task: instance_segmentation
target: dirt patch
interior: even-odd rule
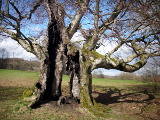
[[[79,111],[78,107],[79,109],[79,104],[72,102],[72,104],[64,104],[60,106],[56,104],[58,103],[56,101],[52,101],[52,102],[47,103],[43,105],[42,104],[42,109],[46,109],[48,111],[56,111],[54,113],[58,114],[56,115],[66,114],[68,119],[80,118],[84,115]]]
[[[7,87],[5,86],[10,87],[8,86],[15,87],[28,87],[33,86],[36,82],[36,81],[31,79],[25,78],[18,79],[14,80],[16,79],[5,78],[5,79],[2,80],[4,81],[0,81],[0,86],[4,86]]]
[[[131,91],[123,89],[121,90],[117,89],[113,89],[107,88],[109,89],[104,88],[93,92],[93,96],[96,101],[97,102],[102,104],[107,105],[111,108],[111,111],[107,120],[140,120],[159,120],[160,116],[160,96],[151,94],[145,91],[141,92]],[[72,101],[72,104],[63,104],[62,106],[58,106],[56,101],[52,101],[45,104],[38,108],[33,110],[36,114],[43,111],[47,111],[47,114],[53,114],[57,116],[61,116],[63,115],[66,120],[72,119],[77,120],[81,119],[85,120],[92,119],[107,119],[105,118],[100,118],[96,116],[89,116],[88,118],[87,114],[88,115],[87,111],[80,109],[80,105],[77,103]],[[66,87],[64,90],[68,91],[67,90]],[[83,117],[86,116],[87,116],[87,117]]]
[[[110,89],[103,89],[103,90],[98,92],[94,91],[93,94],[94,97],[97,102],[102,104],[107,105],[111,108],[111,116],[113,119],[114,120],[129,120],[127,119],[134,120],[159,120],[160,116],[160,96],[157,96],[149,93],[145,91],[141,92],[130,91],[126,90]]]

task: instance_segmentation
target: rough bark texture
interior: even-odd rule
[[[54,100],[58,100],[58,99],[61,95],[61,83],[62,79],[63,65],[63,45],[60,40],[61,40],[58,35],[57,30],[56,30],[53,28],[50,28],[49,26],[49,36],[53,34],[53,33],[50,33],[52,29],[52,32],[54,32],[55,36],[53,37],[49,37],[48,52],[49,50],[48,55],[49,57],[42,61],[40,76],[40,81],[36,84],[37,90],[37,97],[35,103],[30,107],[34,107],[41,103],[41,101],[49,100],[54,99]],[[54,26],[53,23],[52,25]]]
[[[85,56],[85,53],[83,53],[83,50],[80,55],[80,71],[81,69],[80,73],[81,79],[80,77],[81,82],[81,86],[80,97],[81,105],[86,108],[88,108],[92,107],[94,103],[93,100],[91,93],[92,93],[92,82],[91,67],[91,63],[89,59],[88,61],[88,57]]]
[[[41,61],[40,75],[40,79],[39,82],[36,83],[36,87],[35,96],[36,96],[34,101],[32,102],[31,107],[32,108],[34,108],[41,104],[41,103],[44,98],[44,94],[46,90],[47,86],[46,81],[47,83],[47,79],[49,75],[48,76],[49,72],[49,68],[48,70],[49,65],[46,63],[48,62],[46,58],[45,60]]]
[[[67,63],[67,71],[69,72],[70,76],[70,80],[69,84],[70,90],[70,97],[73,98],[78,102],[79,102],[80,98],[80,71],[79,56],[79,52],[78,50],[74,51],[73,49],[71,52],[70,47],[72,46],[68,47],[67,51],[68,51],[66,54],[68,58]]]
[[[59,14],[59,10],[59,6],[53,1],[48,1],[48,5],[50,20],[48,26],[48,41],[47,48],[46,52],[48,52],[48,56],[42,61],[41,70],[40,80],[36,85],[37,90],[36,91],[36,98],[34,102],[31,106],[33,108],[37,107],[42,101],[44,102],[50,100],[58,100],[62,93],[61,92],[61,85],[63,69],[63,57],[64,49],[63,45],[61,32],[63,25],[61,25],[63,19],[60,17],[63,17],[62,14]],[[58,15],[54,16],[56,15],[54,14],[58,14]],[[60,16],[58,17],[56,16]]]

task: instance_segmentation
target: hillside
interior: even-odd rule
[[[40,63],[39,61],[30,61],[18,58],[11,58],[1,59],[0,57],[0,69],[5,69],[18,70],[33,71],[39,71]]]

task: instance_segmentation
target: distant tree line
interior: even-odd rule
[[[113,76],[111,76],[103,74],[103,72],[99,70],[100,71],[94,71],[92,74],[93,77],[96,78],[100,78],[113,79],[126,80],[136,80],[140,78],[135,74],[137,73],[133,73],[121,72],[120,74]]]
[[[160,60],[159,59],[157,60],[153,59],[152,62],[150,62],[139,71],[139,76],[141,76],[141,80],[144,81],[156,82],[160,82]]]
[[[32,71],[39,71],[40,64],[39,61],[31,61],[25,60],[18,58],[0,58],[0,69],[6,69],[17,70]]]
[[[0,69],[7,69],[16,70],[31,71],[39,71],[40,63],[40,62],[35,60],[33,61],[30,60],[30,61],[19,58],[9,58],[9,52],[4,48],[0,48]]]

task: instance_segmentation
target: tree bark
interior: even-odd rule
[[[92,65],[90,61],[89,59],[88,61],[88,57],[87,57],[82,53],[84,52],[81,52],[80,57],[80,76],[81,76],[80,78],[81,84],[80,99],[81,105],[86,108],[89,108],[93,106],[94,104],[94,102],[91,93],[92,95],[92,80],[91,69],[91,65]]]
[[[86,108],[91,108],[89,107],[93,106],[94,102],[91,93],[92,95],[92,83],[91,66],[92,64],[90,60],[89,59],[88,54],[83,51],[80,51],[76,49],[72,50],[72,52],[71,53],[70,48],[67,49],[69,50],[67,55],[68,57],[67,70],[70,71],[70,96],[76,100],[81,103],[82,106]]]
[[[39,106],[42,102],[44,99],[45,94],[44,96],[47,86],[48,88],[47,83],[47,82],[49,74],[49,66],[48,62],[49,63],[48,59],[43,59],[45,60],[41,60],[40,74],[40,78],[39,82],[37,82],[35,86],[36,86],[35,92],[34,95],[35,93],[35,98],[30,106],[31,108],[35,108]]]
[[[74,99],[78,102],[80,101],[80,72],[79,57],[79,52],[78,50],[74,51],[71,52],[69,46],[67,50],[68,51],[70,51],[66,53],[67,59],[68,57],[67,64],[67,71],[69,72],[70,76],[70,80],[69,84],[70,90],[70,97]]]
[[[49,42],[48,47],[49,55],[48,53],[48,58],[45,58],[41,63],[40,79],[39,81],[36,85],[36,98],[35,102],[31,105],[32,108],[36,107],[47,100],[58,100],[62,93],[61,92],[61,85],[63,69],[63,43],[60,41],[56,44],[51,44],[55,42],[56,43],[55,39],[50,39]],[[57,36],[58,38],[58,33]],[[59,38],[57,39],[60,40]],[[50,50],[51,49],[53,50]]]
[[[64,48],[62,38],[61,32],[62,34],[63,21],[61,21],[63,16],[60,16],[61,14],[57,17],[59,15],[54,15],[59,13],[57,4],[52,1],[49,1],[48,5],[49,9],[49,13],[50,19],[48,26],[48,41],[46,45],[47,45],[45,53],[46,53],[46,58],[42,60],[41,70],[40,75],[40,79],[38,83],[36,85],[36,98],[34,102],[32,103],[31,107],[34,108],[41,104],[43,102],[50,100],[58,100],[62,93],[61,92],[61,87],[63,68],[63,64]],[[58,13],[55,13],[56,12]]]

